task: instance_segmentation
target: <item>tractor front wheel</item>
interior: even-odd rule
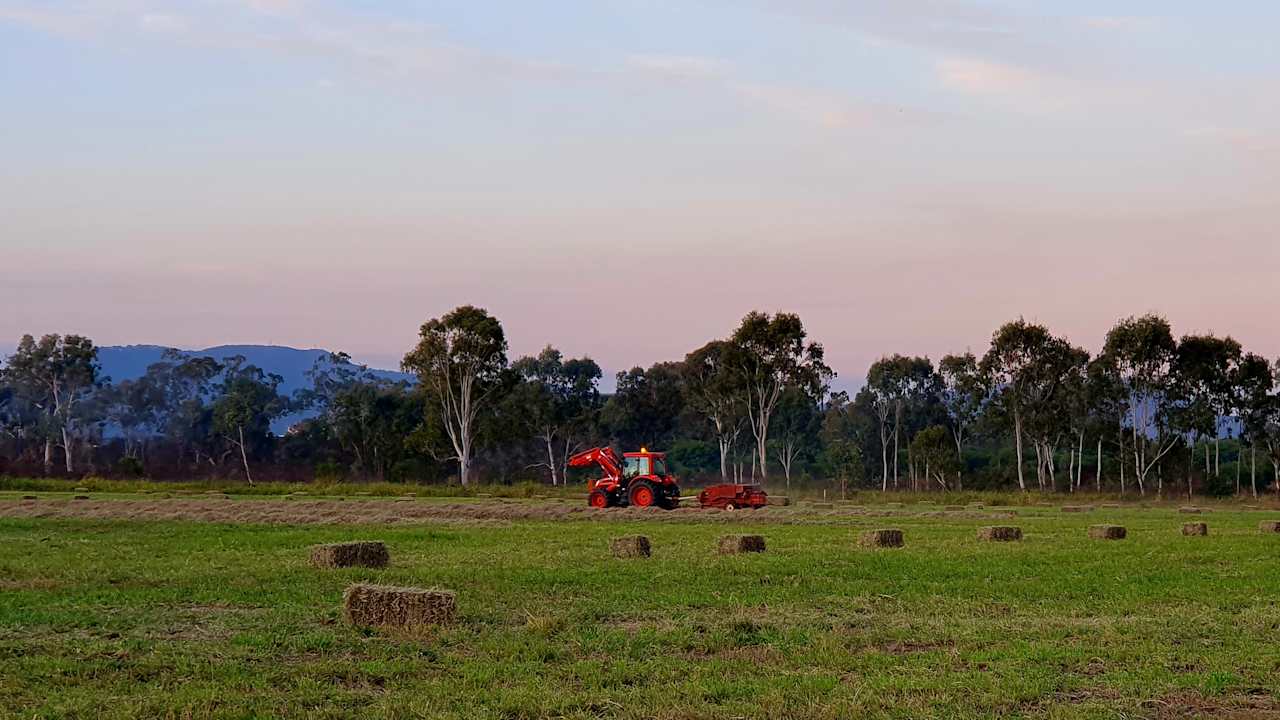
[[[646,482],[639,482],[632,486],[629,493],[629,503],[634,506],[643,507],[647,507],[651,506],[655,503],[656,493],[650,484]]]
[[[590,507],[602,509],[608,507],[609,503],[608,497],[603,491],[595,490],[590,493],[588,497],[588,503]]]

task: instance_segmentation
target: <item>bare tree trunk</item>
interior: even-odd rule
[[[61,429],[62,436],[66,471],[68,475],[74,475],[74,456],[73,439],[68,429],[65,425]]]
[[[43,463],[44,473],[46,476],[52,474],[53,458],[53,443],[52,438],[46,437],[45,439],[43,455]]]
[[[1081,489],[1083,480],[1083,455],[1084,433],[1083,431],[1078,434],[1077,454],[1078,462],[1076,470],[1076,487]]]
[[[553,443],[553,438],[551,434],[547,433],[544,438],[548,455],[548,466],[551,476],[551,480],[553,487],[557,485],[557,466]]]
[[[1076,466],[1075,455],[1075,451],[1073,448],[1069,448],[1069,491],[1073,493],[1075,492],[1075,470]]]
[[[1257,469],[1256,460],[1256,447],[1251,444],[1251,477],[1252,495],[1256,500],[1258,496],[1256,471]]]
[[[1097,456],[1098,460],[1097,464],[1095,482],[1096,480],[1096,489],[1098,493],[1102,492],[1103,451],[1103,442],[1100,434],[1098,439],[1097,450]]]
[[[238,429],[239,441],[239,447],[247,482],[250,486],[254,484],[251,474],[244,440],[243,427],[239,425]]]
[[[1015,439],[1016,455],[1017,477],[1021,492],[1026,492],[1026,486],[1023,472],[1022,461],[1023,454],[1022,431],[1022,422],[1019,410],[1015,410],[1014,416],[1015,424]]]
[[[900,407],[895,410],[895,425],[893,434],[894,442],[894,471],[893,476],[895,489],[898,489],[899,479],[899,458],[900,448],[899,444],[901,419],[901,410]]]

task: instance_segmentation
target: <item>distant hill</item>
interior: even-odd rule
[[[290,396],[296,391],[311,386],[306,373],[313,368],[317,360],[328,356],[331,351],[319,349],[301,349],[279,346],[249,345],[226,345],[197,350],[176,350],[188,357],[208,357],[219,361],[236,356],[243,356],[249,364],[255,365],[265,372],[280,375],[283,379],[279,389],[282,394]],[[130,345],[126,346],[106,346],[99,348],[99,358],[103,374],[114,383],[141,377],[150,365],[160,361],[169,348],[153,345]],[[273,432],[282,433],[291,425],[307,417],[305,413],[286,416],[273,423]],[[413,376],[401,372],[373,369],[374,375],[393,381],[414,381]]]

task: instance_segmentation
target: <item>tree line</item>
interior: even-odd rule
[[[390,381],[340,353],[322,357],[309,372],[307,387],[285,397],[281,379],[236,356],[216,359],[171,351],[137,378],[114,382],[102,375],[93,341],[77,335],[25,336],[0,370],[0,472],[74,476],[85,474],[171,478],[374,479],[401,482],[576,482],[566,462],[573,453],[598,444],[667,450],[671,465],[687,479],[812,486],[842,491],[854,488],[949,490],[1001,488],[1223,494],[1280,490],[1280,366],[1215,334],[1175,335],[1168,321],[1154,314],[1117,321],[1096,354],[1021,318],[997,328],[985,352],[948,354],[939,360],[891,354],[873,363],[857,393],[832,391],[834,372],[796,314],[751,312],[729,334],[690,351],[684,358],[618,372],[614,393],[600,392],[601,368],[590,357],[568,358],[550,345],[536,355],[510,360],[502,323],[483,309],[464,305],[426,323],[401,365],[417,382]],[[277,437],[271,423],[294,412],[308,417]]]

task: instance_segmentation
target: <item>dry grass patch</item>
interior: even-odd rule
[[[1264,533],[1280,533],[1280,521],[1264,521],[1259,524],[1259,532]]]
[[[332,568],[352,567],[385,568],[389,562],[389,553],[384,543],[376,541],[358,541],[317,545],[310,547],[310,563],[317,568]]]
[[[1014,526],[991,526],[979,528],[977,532],[977,538],[981,541],[1001,542],[1020,541],[1023,536],[1021,528]]]
[[[865,532],[860,536],[860,544],[864,547],[902,547],[904,544],[904,534],[901,529],[891,528],[877,529]]]
[[[1103,524],[1101,525],[1094,525],[1089,528],[1088,533],[1089,537],[1094,539],[1115,540],[1125,539],[1127,535],[1127,531],[1124,526]]]
[[[344,594],[344,615],[349,623],[359,626],[385,626],[405,628],[452,623],[456,614],[456,596],[452,591],[375,585],[360,583],[348,587]]]
[[[1087,505],[1083,505],[1081,506],[1062,506],[1061,511],[1065,513],[1079,513],[1092,512],[1095,507]]]
[[[90,497],[86,495],[77,495],[72,497],[73,500],[90,500]]]
[[[610,543],[611,551],[616,558],[648,558],[651,554],[651,544],[647,536],[640,535],[632,535],[613,538]]]
[[[717,551],[721,554],[732,554],[765,552],[766,546],[764,535],[727,535],[719,538],[717,545]]]
[[[1186,506],[1179,508],[1178,512],[1184,514],[1199,514],[1205,511],[1203,509],[1198,507]]]
[[[1208,536],[1208,525],[1204,522],[1194,522],[1192,523],[1185,523],[1182,527],[1182,534],[1185,536]]]

